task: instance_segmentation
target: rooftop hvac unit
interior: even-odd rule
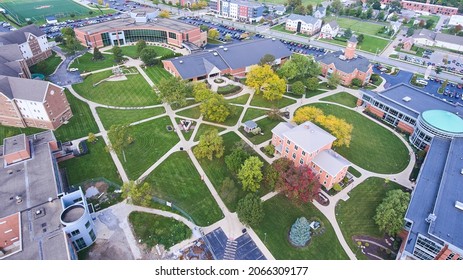
[[[184,62],[181,60],[178,62],[181,64]]]
[[[227,48],[222,49],[225,51],[226,51],[229,49]]]
[[[459,201],[456,201],[455,203],[455,207],[460,210],[463,210],[463,203]]]
[[[412,101],[410,100],[412,99],[408,96],[407,96],[402,99],[402,100],[406,102]]]
[[[213,55],[216,56],[219,54],[216,52],[214,52]]]

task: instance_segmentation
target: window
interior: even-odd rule
[[[90,221],[88,221],[85,225],[86,228],[89,228],[90,226]]]
[[[286,147],[285,151],[288,155],[289,151],[289,149],[290,148]]]
[[[312,168],[315,168],[315,164],[314,165],[313,163]]]
[[[323,185],[326,185],[326,181],[325,182],[324,180]]]
[[[290,145],[291,144],[290,140],[287,140],[287,144]]]
[[[321,175],[322,171],[321,168],[319,172]]]
[[[304,151],[302,151],[302,156],[305,156],[306,154],[306,152]]]
[[[295,150],[298,150],[298,146],[296,144],[295,146]]]
[[[304,164],[304,160],[301,158],[299,162],[301,165]]]
[[[87,246],[83,238],[80,238],[76,240],[75,243],[79,251],[80,250],[84,248]]]
[[[329,176],[327,173],[325,177],[328,178]]]
[[[90,230],[89,234],[93,242],[96,238],[96,236],[93,229],[91,230]]]
[[[73,236],[79,235],[80,233],[80,231],[78,229],[71,232],[72,237]]]
[[[173,39],[177,39],[177,34],[172,32],[170,32],[168,33],[169,37],[169,38]]]
[[[293,159],[296,159],[296,153],[293,153],[292,156]]]
[[[455,255],[456,254],[452,253],[451,254],[450,253],[446,259],[447,260],[451,260]]]

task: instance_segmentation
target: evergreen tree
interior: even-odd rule
[[[307,243],[311,238],[310,226],[309,223],[305,217],[299,217],[292,226],[290,232],[289,238],[292,245],[299,247],[304,247]]]

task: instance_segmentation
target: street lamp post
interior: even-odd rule
[[[266,239],[267,233],[265,231],[264,236],[264,243],[266,243]]]

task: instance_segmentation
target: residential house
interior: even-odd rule
[[[286,7],[283,5],[276,5],[274,8],[274,12],[276,15],[280,15],[280,16],[284,14],[286,11]]]
[[[428,46],[434,46],[451,50],[458,51],[463,51],[463,37],[459,36],[441,33],[436,33],[436,32],[424,29],[417,29],[411,37],[414,44],[427,47]]]
[[[318,7],[313,13],[313,16],[318,19],[321,19],[325,17],[326,15],[326,8],[322,6]]]
[[[286,20],[285,29],[291,31],[311,36],[319,32],[321,28],[322,22],[322,20],[316,18],[311,16],[304,16],[296,14],[291,14]]]
[[[463,16],[461,15],[452,15],[450,18],[450,19],[447,25],[450,26],[459,26],[457,25],[463,26]]]
[[[348,41],[344,52],[340,51],[329,53],[316,59],[319,63],[321,67],[322,76],[329,77],[334,74],[338,75],[341,79],[341,84],[348,86],[351,84],[353,79],[359,79],[363,85],[364,84],[368,83],[373,72],[373,66],[368,59],[360,55],[355,54],[357,44],[357,40],[355,36],[352,36]]]
[[[332,39],[339,33],[339,26],[336,21],[332,21],[330,22],[325,24],[321,29],[319,36],[319,38]]]
[[[275,155],[279,157],[285,157],[293,161],[296,166],[305,164],[310,167],[321,184],[328,190],[341,181],[346,176],[348,167],[351,166],[349,162],[331,149],[332,145],[336,138],[310,121],[308,121],[297,126],[294,126],[286,122],[278,124],[272,131],[273,136],[271,142],[275,147]]]

